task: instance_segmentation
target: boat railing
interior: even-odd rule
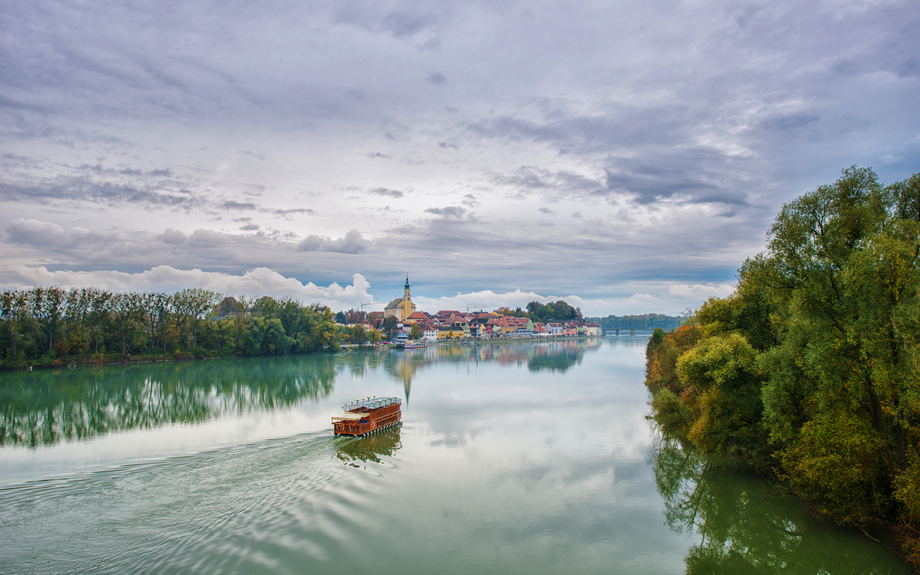
[[[401,399],[397,397],[391,397],[379,398],[374,396],[361,399],[357,399],[344,405],[343,410],[347,412],[362,411],[371,411],[380,408],[396,404],[396,405],[401,404]]]

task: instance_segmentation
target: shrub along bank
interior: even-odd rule
[[[857,527],[878,519],[896,523],[909,560],[920,565],[920,313],[920,175],[883,187],[871,169],[845,169],[841,178],[785,205],[768,232],[767,250],[741,265],[736,293],[726,298],[708,300],[682,327],[669,334],[657,329],[648,344],[646,382],[653,394],[653,412],[658,422],[710,454],[736,455],[785,481],[814,512]]]

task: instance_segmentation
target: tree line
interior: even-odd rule
[[[680,326],[687,316],[669,316],[664,314],[651,313],[647,314],[618,316],[612,315],[602,318],[591,318],[591,320],[599,324],[604,330],[609,331],[619,329],[652,330],[659,328],[663,330],[671,330]]]
[[[39,287],[23,290],[8,290],[0,293],[0,367],[22,367],[26,365],[58,365],[122,360],[134,355],[157,356],[170,355],[181,359],[235,355],[278,355],[337,349],[339,337],[330,310],[317,304],[305,305],[291,299],[276,299],[266,296],[255,299],[227,297],[209,290],[190,288],[173,293],[139,292],[116,293],[95,288]]]
[[[526,314],[520,314],[520,309],[517,310],[519,315],[523,316],[525,315],[535,322],[557,322],[578,320],[582,320],[582,314],[580,308],[573,307],[563,300],[559,300],[545,304],[535,301],[528,303],[526,307]]]
[[[821,186],[784,206],[768,232],[767,249],[740,266],[736,291],[726,298],[710,298],[682,327],[669,334],[657,329],[648,343],[646,381],[653,394],[652,412],[663,428],[675,432],[706,453],[738,456],[784,481],[813,512],[845,524],[863,526],[878,519],[895,523],[909,560],[920,565],[920,266],[920,175],[883,187],[873,170],[851,167],[833,184]]]

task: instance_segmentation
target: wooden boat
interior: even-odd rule
[[[395,397],[379,398],[375,396],[353,401],[343,406],[344,414],[332,418],[335,435],[362,436],[382,430],[397,424],[401,419],[401,399]]]

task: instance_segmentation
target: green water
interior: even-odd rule
[[[860,533],[816,522],[778,487],[756,477],[718,467],[660,437],[647,419],[648,399],[642,382],[645,339],[627,337],[559,342],[437,346],[420,350],[214,361],[0,374],[0,573],[362,573],[439,574],[462,573],[908,573],[899,557]],[[332,437],[330,420],[347,401],[370,395],[403,397],[403,425],[362,439]]]

